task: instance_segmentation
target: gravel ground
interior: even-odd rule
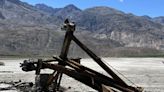
[[[144,88],[145,90],[145,92],[164,92],[164,58],[103,58],[103,61],[107,62],[110,68],[111,68],[124,80],[130,85],[139,86]],[[1,59],[0,62],[4,62],[5,64],[5,66],[0,66],[0,82],[6,82],[17,81],[21,80],[27,82],[34,82],[35,74],[35,72],[23,72],[19,66],[21,65],[19,63],[23,61],[25,59],[15,59],[13,60]],[[65,90],[67,92],[72,92],[76,91],[81,92],[96,91],[91,88],[65,75],[64,74],[61,85]],[[106,75],[108,74],[100,68],[96,63],[91,60],[93,59],[82,59],[81,65],[82,64],[95,70],[97,71]],[[54,71],[46,69],[41,71],[43,73],[50,73]],[[128,81],[128,79],[132,81],[135,85]],[[125,77],[126,75],[126,78],[122,76],[122,73]],[[2,91],[5,92],[10,92],[8,91]]]

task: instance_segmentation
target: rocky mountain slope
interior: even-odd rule
[[[133,53],[138,55],[154,53],[158,53],[164,50],[164,27],[162,23],[157,22],[145,17],[136,16],[132,14],[127,14],[121,11],[112,8],[106,7],[95,7],[82,10],[73,5],[69,5],[62,8],[53,8],[43,4],[38,4],[34,6],[28,4],[24,2],[17,0],[0,0],[0,55],[46,55],[59,54],[64,36],[64,32],[60,30],[61,25],[66,18],[68,18],[76,22],[77,26],[77,30],[75,33],[76,36],[90,48],[99,55],[106,56],[124,56],[124,54],[129,54]],[[73,56],[80,55],[85,56],[78,46],[74,45],[71,45],[70,52]],[[128,53],[121,53],[126,51]]]
[[[164,16],[159,16],[161,17],[157,17],[153,18],[153,21],[159,23],[163,24],[164,26]]]

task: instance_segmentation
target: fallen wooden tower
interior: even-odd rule
[[[62,49],[60,54],[58,57],[54,56],[53,59],[47,60],[38,59],[38,61],[31,61],[25,60],[21,65],[23,71],[31,71],[35,70],[36,72],[36,81],[35,86],[36,84],[36,90],[39,92],[51,92],[51,91],[55,92],[59,89],[62,76],[63,73],[73,78],[90,87],[100,92],[141,92],[144,90],[140,87],[136,87],[130,86],[127,84],[111,69],[96,55],[81,42],[74,36],[75,27],[76,27],[74,23],[68,21],[68,19],[66,19],[62,28],[64,30],[66,30],[65,38],[64,40]],[[104,75],[98,72],[80,64],[80,58],[75,59],[71,59],[67,58],[67,56],[69,48],[71,41],[73,41],[83,50],[101,67],[107,72],[109,76]],[[40,74],[41,69],[46,69],[46,68],[54,70],[55,71],[51,74],[47,75],[49,77],[42,79],[43,74]],[[49,89],[50,84],[51,85],[54,84],[53,88]],[[55,63],[50,63],[52,62],[57,62]],[[72,68],[65,67],[68,66]]]

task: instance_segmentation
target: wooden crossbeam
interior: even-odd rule
[[[75,70],[63,67],[62,65],[58,65],[54,64],[43,63],[43,68],[47,68],[55,70],[61,73],[63,73],[83,83],[93,88],[94,89],[98,90],[99,92],[103,92],[102,88],[102,84],[115,88],[124,92],[139,92],[138,90],[129,86],[125,86],[118,84],[117,83],[115,80],[109,78],[107,79],[102,78],[92,73],[88,72],[78,72]]]

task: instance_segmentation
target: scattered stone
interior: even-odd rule
[[[12,71],[0,71],[0,73],[15,73]]]
[[[4,66],[5,65],[4,62],[0,62],[0,66]]]
[[[0,91],[15,91],[13,92],[17,91],[24,92],[30,92],[28,91],[32,92],[33,84],[32,82],[20,82],[22,81],[15,82],[11,81],[13,82],[0,82]]]
[[[69,89],[71,89],[70,85],[68,88]]]
[[[164,64],[164,61],[161,62]]]

